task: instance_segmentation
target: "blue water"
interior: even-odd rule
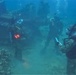
[[[43,28],[42,27],[42,32],[41,32],[43,36],[40,42],[40,39],[39,42],[37,38],[36,40],[38,41],[30,48],[24,49],[23,52],[23,59],[26,61],[22,62],[21,62],[15,59],[12,60],[14,60],[13,63],[12,71],[12,75],[66,75],[66,66],[67,62],[65,54],[59,53],[55,50],[54,45],[54,41],[50,41],[50,43],[47,50],[45,54],[41,54],[41,49],[43,48],[46,38],[48,31],[48,26],[47,26]],[[76,21],[76,0],[5,0],[6,2],[6,6],[9,12],[21,9],[21,8],[25,7],[26,4],[30,3],[34,3],[36,8],[36,10],[38,10],[39,4],[40,1],[44,1],[49,3],[50,7],[50,17],[53,17],[54,13],[58,13],[62,20],[64,24],[64,29],[63,34],[65,34],[65,31],[66,27],[70,25],[70,24],[74,24]],[[64,35],[62,36],[60,37],[62,38],[66,36]],[[36,35],[31,35],[34,36]]]
[[[50,10],[52,14],[56,12],[57,11],[59,11],[61,15],[61,17],[64,16],[62,17],[67,16],[68,20],[70,17],[71,20],[76,18],[75,16],[76,16],[75,12],[76,14],[76,6],[75,8],[76,4],[76,1],[74,0],[44,0],[45,2],[49,2],[50,8]],[[6,1],[6,5],[9,11],[10,9],[11,11],[14,10],[19,9],[25,6],[26,4],[31,3],[35,3],[38,8],[39,1],[42,1],[40,0],[4,0]],[[13,6],[13,4],[14,4],[14,5]]]

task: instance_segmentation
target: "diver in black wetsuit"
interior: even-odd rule
[[[54,37],[59,37],[59,35],[61,35],[63,30],[63,26],[62,22],[61,22],[59,17],[56,15],[54,17],[50,22],[49,28],[49,32],[46,40],[45,45],[42,51],[43,54],[47,48],[48,47],[51,40],[54,39],[56,38]]]
[[[76,24],[74,24],[74,25],[68,28],[68,33],[67,31],[68,38],[64,39],[63,43],[64,42],[65,43],[61,46],[62,45],[58,45],[60,46],[60,50],[64,53],[66,54],[67,58],[67,75],[76,75]]]
[[[10,30],[11,42],[15,50],[15,55],[14,53],[15,58],[16,58],[21,61],[23,61],[22,56],[23,49],[24,47],[25,37],[23,36],[25,36],[22,31],[20,27],[18,26],[12,26],[14,27],[10,27]]]

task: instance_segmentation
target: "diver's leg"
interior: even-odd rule
[[[42,54],[46,53],[46,50],[49,45],[50,42],[52,38],[51,35],[48,35],[47,39],[46,39],[44,47],[41,51],[41,55]]]
[[[71,59],[68,59],[67,62],[67,75],[76,75],[75,72],[75,60]]]
[[[15,58],[19,60],[22,60],[22,50],[18,48],[15,48]]]

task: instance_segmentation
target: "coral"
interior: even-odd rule
[[[0,75],[11,75],[11,67],[10,63],[11,61],[9,52],[3,49],[1,50],[0,51]]]

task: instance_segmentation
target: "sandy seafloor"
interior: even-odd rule
[[[15,62],[13,64],[12,71],[12,75],[66,75],[66,71],[67,59],[65,55],[66,54],[63,54],[58,50],[54,47],[54,41],[50,41],[50,43],[45,53],[44,51],[42,54],[41,48],[42,49],[44,45],[45,39],[41,42],[37,42],[36,45],[33,46],[35,47],[29,48],[23,51],[23,59],[26,61],[22,62],[16,60],[12,62]]]
[[[67,75],[66,72],[67,63],[67,59],[66,55],[62,53],[56,48],[55,48],[53,39],[51,42],[50,40],[50,43],[46,51],[42,53],[41,49],[42,50],[43,49],[45,42],[46,38],[43,38],[42,41],[37,42],[32,48],[25,49],[23,52],[23,58],[25,61],[26,62],[21,62],[16,60],[15,62],[14,60],[14,66],[12,68],[12,75]],[[64,29],[63,33],[60,37],[60,41],[62,42],[62,39],[66,37],[65,32],[67,26],[74,23],[75,22],[70,20],[70,19],[66,20],[68,21],[64,20]],[[45,35],[45,32],[43,32],[46,37],[48,35]]]
[[[46,51],[45,52],[43,51],[44,52],[40,51],[43,49],[45,42],[46,38],[41,39],[40,41],[36,40],[39,41],[35,43],[33,47],[29,48],[24,47],[27,48],[23,50],[23,56],[24,62],[22,62],[18,60],[11,57],[12,61],[11,66],[11,75],[66,75],[67,60],[66,55],[62,53],[56,48],[55,49],[54,42],[55,41],[51,40],[49,45]],[[66,38],[65,33],[65,29],[67,28],[64,27],[63,35],[60,36],[60,40],[62,43],[62,40],[65,36]],[[45,32],[41,32],[44,33],[45,37],[46,36],[48,35],[45,35]],[[12,55],[13,53],[12,52],[12,48],[11,51]],[[68,23],[71,21],[67,22]]]

